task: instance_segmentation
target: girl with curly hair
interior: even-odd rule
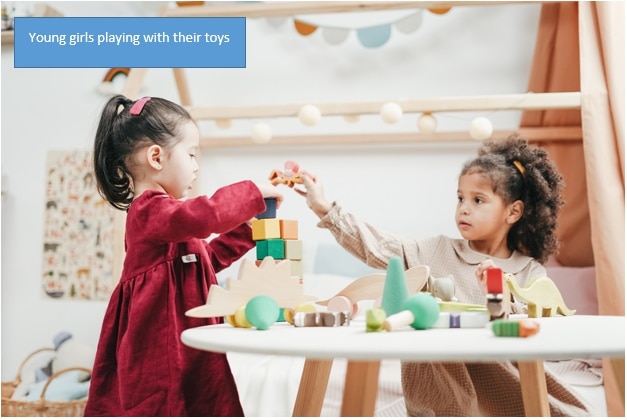
[[[417,240],[381,231],[341,208],[336,202],[330,203],[325,197],[322,184],[316,177],[303,174],[304,190],[295,190],[306,198],[308,206],[320,217],[319,227],[328,229],[342,247],[373,268],[385,269],[391,257],[400,255],[407,269],[417,265],[429,265],[433,277],[454,276],[456,296],[461,303],[486,304],[486,269],[494,266],[514,275],[520,285],[547,274],[542,263],[559,248],[556,233],[558,212],[562,204],[563,179],[545,150],[529,145],[527,141],[515,135],[505,140],[485,142],[480,148],[476,157],[465,164],[458,179],[456,221],[461,239],[439,236]],[[401,377],[407,411],[410,416],[525,416],[517,367],[509,362],[477,363],[446,363],[402,362]],[[589,415],[590,408],[548,371],[546,375],[551,416],[574,416]],[[513,301],[507,310],[516,313],[526,313],[525,303]]]

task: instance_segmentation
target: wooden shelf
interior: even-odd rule
[[[54,8],[48,5],[41,3],[38,3],[34,5],[32,17],[59,17],[64,15]],[[1,45],[14,45],[14,30],[2,30],[1,41]]]
[[[401,106],[403,113],[477,111],[570,109],[579,109],[581,104],[581,92],[566,92],[530,93],[521,94],[456,97],[444,97],[417,99],[413,100],[407,99],[391,100]],[[262,105],[231,107],[223,106],[204,107],[200,106],[188,106],[187,109],[195,120],[297,117],[303,104],[281,104],[279,105]],[[322,115],[355,115],[378,114],[383,104],[390,101],[368,101],[370,102],[322,103],[313,103],[320,111]]]
[[[390,10],[427,8],[436,8],[466,6],[491,5],[523,3],[522,1],[367,1],[359,2],[295,1],[273,1],[269,2],[239,2],[220,5],[213,4],[209,6],[191,6],[171,8],[164,8],[161,13],[166,16],[174,17],[207,16],[217,17],[222,16],[238,16],[252,18],[289,16],[314,14]]]
[[[344,145],[353,144],[357,145],[374,144],[412,144],[428,142],[475,142],[478,146],[481,142],[471,138],[470,134],[466,132],[437,132],[432,134],[410,133],[379,133],[302,135],[293,135],[273,136],[269,143],[255,144],[249,136],[220,137],[215,135],[208,137],[201,138],[200,144],[201,148],[209,148],[258,147],[291,146],[320,145]],[[530,141],[581,142],[583,137],[581,126],[568,126],[556,127],[524,127],[516,129],[496,131],[492,134],[491,139],[503,139],[514,133],[519,134]]]

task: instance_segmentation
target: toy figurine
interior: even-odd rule
[[[350,325],[350,314],[347,312],[298,312],[294,314],[294,327],[333,327],[346,326]]]
[[[572,310],[567,307],[559,290],[553,281],[547,277],[542,277],[529,281],[524,287],[520,287],[512,275],[506,275],[506,282],[515,297],[524,302],[527,302],[529,318],[547,317],[551,317],[558,313],[565,316],[573,315],[576,311]]]
[[[380,307],[375,307],[367,310],[366,315],[366,332],[376,332],[383,331],[384,327],[384,323],[386,319],[386,314],[384,309]]]
[[[403,303],[400,311],[389,316],[387,318],[383,325],[384,329],[389,332],[393,331],[405,326],[410,325],[413,329],[422,330],[432,327],[438,319],[440,312],[438,302],[430,293],[420,292],[411,296]]]
[[[509,320],[495,320],[492,324],[492,330],[496,336],[503,337],[528,337],[537,334],[539,331],[540,326],[538,322],[530,319],[524,319],[515,321]]]
[[[303,182],[300,174],[305,174],[311,176],[308,172],[299,170],[299,165],[295,162],[290,160],[285,162],[284,167],[284,171],[273,169],[268,178],[275,187],[279,184],[284,184],[291,188],[296,184],[302,184]]]
[[[509,315],[509,293],[504,293],[503,288],[503,273],[501,269],[497,267],[490,267],[486,270],[487,282],[486,280],[487,290],[487,306],[491,321],[498,319],[507,319]]]

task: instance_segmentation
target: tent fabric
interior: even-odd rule
[[[581,126],[583,135],[582,143],[560,142],[542,142],[564,176],[567,185],[564,194],[566,204],[561,214],[558,232],[562,245],[557,258],[562,265],[576,266],[595,265],[599,313],[603,315],[624,315],[624,254],[625,211],[624,190],[624,49],[624,2],[562,2],[558,3],[543,3],[528,91],[538,92],[580,91],[582,96],[581,111],[565,110],[525,111],[521,119],[521,127],[540,126]],[[611,373],[609,360],[603,360],[606,395],[609,416],[624,416],[624,371],[618,379]]]

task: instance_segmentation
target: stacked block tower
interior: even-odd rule
[[[253,239],[256,243],[256,263],[258,267],[264,258],[270,256],[277,262],[284,260],[289,260],[291,268],[291,275],[298,277],[301,284],[303,279],[302,243],[298,236],[298,220],[277,219],[276,214],[276,199],[270,198],[266,198],[266,211],[258,216],[252,223],[252,235]]]

